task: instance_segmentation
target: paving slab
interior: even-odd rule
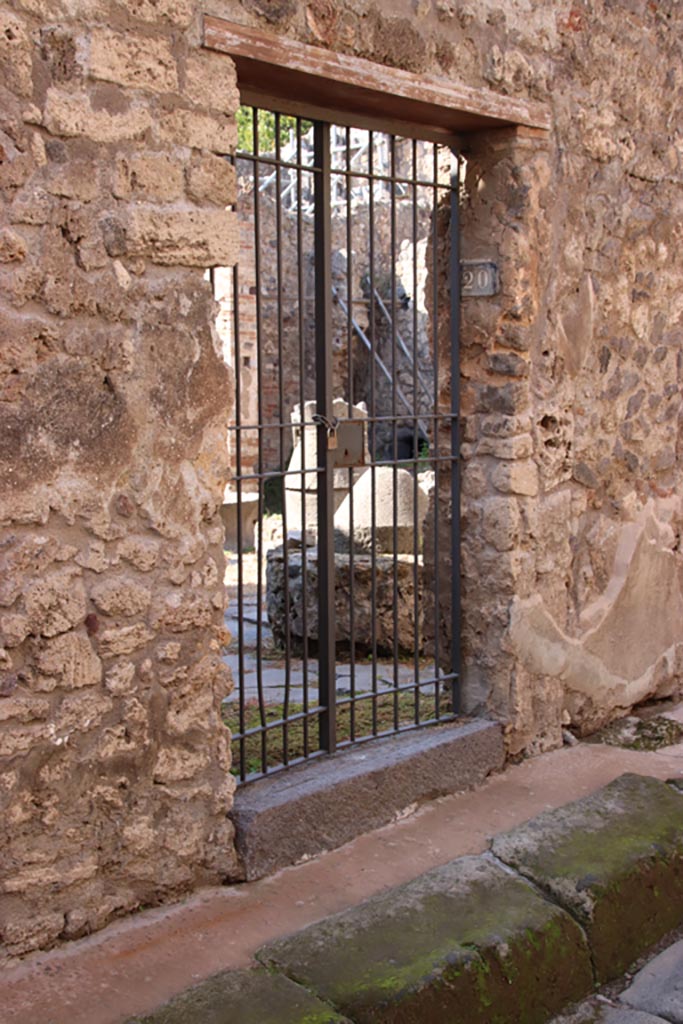
[[[665,950],[637,973],[632,983],[621,995],[622,1001],[629,1005],[652,1014],[658,1014],[673,1024],[683,1024],[683,941],[679,941]]]
[[[283,976],[270,974],[264,969],[221,973],[194,987],[153,1013],[129,1020],[128,1024],[351,1024],[347,1020],[301,987]]]
[[[654,778],[626,773],[591,796],[542,814],[523,825],[494,839],[492,848],[497,857],[527,876],[574,915],[586,929],[593,954],[597,980],[601,983],[621,975],[639,955],[683,921],[683,800],[678,792]]]
[[[661,1018],[620,1006],[611,1006],[594,998],[583,1003],[572,1012],[555,1018],[551,1024],[668,1024]]]
[[[420,1022],[461,1021],[471,1024],[541,1024],[569,1003],[585,996],[594,987],[590,956],[584,934],[574,920],[560,908],[539,897],[532,887],[485,856],[460,858],[346,912],[327,919],[287,939],[263,947],[257,955],[260,961],[298,981],[359,1024],[416,1024]]]

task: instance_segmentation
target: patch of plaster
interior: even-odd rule
[[[593,624],[577,637],[570,637],[557,623],[538,594],[524,600],[516,598],[511,608],[510,633],[516,654],[530,671],[561,680],[565,690],[564,705],[573,722],[584,727],[604,721],[667,688],[676,674],[679,625],[683,618],[683,592],[679,559],[673,550],[674,534],[670,521],[679,502],[670,499],[647,504],[633,521],[624,525],[619,539],[612,576],[602,595],[583,613],[581,622]]]

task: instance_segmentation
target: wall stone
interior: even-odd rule
[[[0,960],[92,931],[116,915],[169,898],[200,884],[220,882],[234,870],[228,738],[220,719],[220,701],[232,685],[222,661],[222,532],[218,510],[227,470],[221,443],[233,396],[213,328],[215,309],[205,271],[236,257],[235,226],[224,206],[234,199],[234,178],[223,157],[232,144],[236,95],[233,64],[197,49],[197,7],[179,1],[137,5],[134,17],[120,4],[15,4],[1,16],[0,219],[0,444],[2,464],[0,571]]]
[[[680,41],[683,13],[675,2],[510,0],[475,4],[403,0],[310,1],[197,0],[16,0],[0,7],[0,451],[3,485],[0,494],[0,942],[7,958],[97,929],[113,917],[233,873],[229,758],[218,706],[230,684],[220,659],[222,619],[220,498],[228,475],[225,440],[232,386],[211,327],[216,312],[204,270],[237,258],[237,230],[228,211],[234,179],[218,165],[234,144],[235,78],[230,60],[200,50],[201,10],[338,50],[547,102],[554,118],[551,134],[502,130],[467,140],[462,256],[495,258],[502,269],[501,295],[464,302],[462,370],[463,440],[463,635],[465,708],[503,720],[511,755],[558,746],[563,724],[586,732],[641,700],[679,691],[683,669],[681,532],[682,528],[683,222]]]

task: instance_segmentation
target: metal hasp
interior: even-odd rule
[[[450,145],[245,106],[238,115],[240,145],[235,156],[241,247],[237,268],[211,273],[220,313],[216,326],[234,379],[235,401],[228,437],[230,476],[224,500],[233,527],[227,552],[228,628],[233,637],[226,654],[236,686],[222,707],[232,735],[233,773],[242,783],[368,740],[453,720],[460,709],[459,226],[460,159]]]

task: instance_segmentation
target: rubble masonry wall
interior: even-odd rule
[[[230,265],[238,255],[231,171],[223,157],[234,146],[237,96],[231,60],[200,49],[202,11],[394,66],[545,101],[554,119],[551,133],[492,131],[468,142],[462,256],[497,259],[503,284],[498,297],[465,301],[461,387],[464,417],[463,588],[466,708],[504,720],[511,754],[559,745],[563,721],[585,731],[649,695],[663,695],[679,688],[683,657],[681,425],[683,224],[680,43],[683,12],[675,2],[527,0],[464,2],[453,0],[204,0],[19,0],[0,6],[0,457],[2,461],[0,577],[0,939],[8,956],[93,931],[112,917],[234,873],[227,746],[218,706],[229,685],[220,661],[223,604],[220,502],[227,475],[226,433],[232,390],[212,326],[215,312],[205,268]]]

